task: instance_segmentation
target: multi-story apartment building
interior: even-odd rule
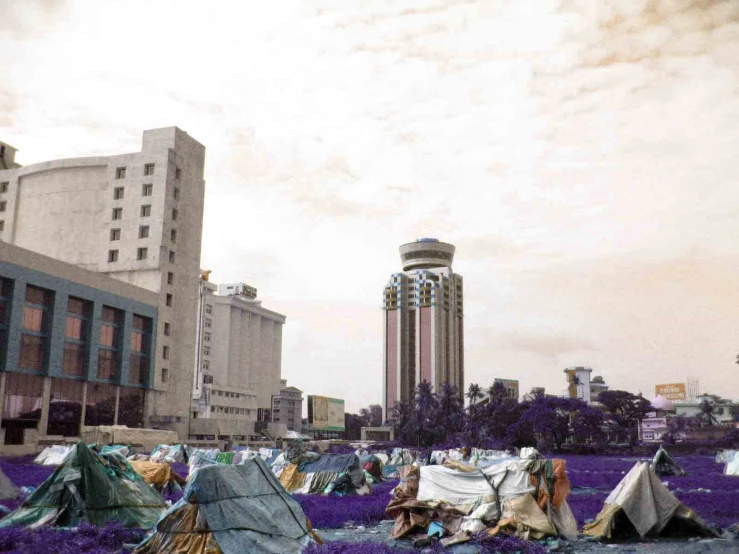
[[[453,245],[433,239],[420,239],[414,242],[402,245],[400,249],[403,272],[393,274],[384,289],[384,336],[383,407],[385,419],[396,402],[408,402],[412,398],[415,387],[423,381],[430,383],[434,391],[439,392],[443,383],[452,383],[461,393],[464,388],[464,365],[463,284],[462,276],[453,272],[452,265],[455,249]]]
[[[285,424],[288,430],[294,431],[298,433],[302,433],[302,414],[303,398],[301,390],[291,386],[287,386],[287,380],[281,379],[279,393],[273,395],[272,404],[272,422]]]
[[[196,354],[195,341],[204,192],[203,176],[205,148],[182,130],[172,127],[145,131],[141,151],[128,154],[57,160],[19,167],[10,156],[0,171],[0,240],[113,278],[156,293],[158,314],[152,376],[145,407],[147,426],[175,429],[183,439],[187,436],[192,377]],[[6,156],[15,155],[6,145]]]
[[[25,453],[22,446],[33,450],[41,438],[49,436],[79,437],[84,425],[126,425],[139,428],[144,425],[145,393],[152,388],[154,377],[152,358],[157,347],[156,337],[158,298],[157,293],[0,241],[0,412],[2,420],[0,447],[4,452]]]
[[[286,320],[285,316],[266,309],[256,297],[256,289],[242,283],[231,283],[218,286],[208,281],[208,271],[201,274],[200,317],[198,341],[198,365],[192,391],[192,410],[189,434],[191,439],[208,439],[219,438],[235,440],[247,440],[252,437],[256,438],[271,425],[272,398],[281,388],[282,327]],[[271,426],[278,433],[280,427]]]

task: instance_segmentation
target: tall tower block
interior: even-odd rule
[[[392,275],[384,289],[384,335],[383,408],[386,419],[395,403],[412,401],[414,388],[423,381],[430,383],[434,392],[439,392],[443,383],[451,383],[462,393],[464,385],[463,279],[451,269],[456,247],[432,238],[423,238],[399,247],[403,271]]]

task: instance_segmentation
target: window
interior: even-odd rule
[[[113,191],[113,196],[114,200],[124,199],[124,187],[115,187]]]
[[[89,325],[90,303],[82,299],[73,297],[69,297],[68,301],[63,358],[63,372],[66,375],[81,376],[85,374],[87,343],[87,330]]]
[[[7,208],[7,202],[5,201],[0,201],[0,212],[5,212]]]
[[[205,309],[205,313],[207,314],[211,314],[212,312],[212,305],[206,305]]]
[[[166,322],[164,323],[163,332],[165,336],[170,336],[171,332],[171,327],[169,322]]]
[[[80,381],[67,379],[51,378],[50,405],[48,423],[46,433],[53,435],[74,436],[79,435],[79,428],[81,421],[83,390],[84,384]]]
[[[6,425],[14,419],[19,419],[18,423],[12,427],[8,425],[5,429],[5,444],[23,444],[23,427],[34,427],[33,420],[39,421],[41,412],[38,408],[43,402],[44,378],[40,376],[11,372],[6,374],[5,397],[2,416]]]
[[[169,262],[171,263],[175,263],[175,253],[174,251],[170,251],[169,254]]]
[[[166,360],[169,359],[169,346],[164,345],[162,349],[162,358]]]
[[[173,295],[169,293],[167,293],[165,299],[165,303],[167,307],[171,307],[172,305]]]
[[[102,315],[103,323],[100,327],[98,358],[98,368],[97,377],[101,379],[108,379],[113,380],[117,377],[120,362],[119,358],[121,331],[123,319],[123,314],[120,310],[107,306],[103,306]]]
[[[151,214],[151,205],[142,205],[141,207],[141,211],[140,216],[143,217],[149,217]]]
[[[169,285],[173,285],[174,278],[174,274],[171,272],[167,272],[167,284]]]
[[[0,193],[4,193],[8,191],[9,186],[9,182],[1,182],[0,185]]]
[[[207,328],[211,328],[212,324],[212,320],[209,318],[205,318],[204,325]]]
[[[149,363],[152,323],[152,319],[134,314],[132,324],[130,361],[129,370],[129,384],[147,385],[149,382]]]
[[[150,227],[147,225],[143,226],[139,226],[139,239],[147,238],[149,237],[149,233]]]
[[[162,368],[161,379],[163,383],[169,382],[168,381],[168,368]]]
[[[210,342],[211,340],[211,334],[209,333],[204,333],[204,341],[206,342]]]
[[[211,375],[204,375],[203,378],[203,383],[206,384],[212,384],[213,382],[213,376]]]
[[[108,262],[110,263],[119,261],[118,260],[118,255],[119,251],[116,249],[112,250],[109,250],[108,255]],[[112,239],[110,240],[118,240],[116,239],[110,238]],[[120,236],[120,232],[119,231],[118,236]]]
[[[117,207],[112,209],[112,219],[114,220],[118,220],[122,219],[123,208],[119,207]]]
[[[144,247],[142,247],[137,249],[137,260],[146,260],[148,256],[148,248]]]
[[[209,370],[210,368],[210,361],[208,360],[204,360],[202,364],[202,369],[205,370]]]
[[[175,229],[171,229],[170,232],[170,239],[172,243],[176,243],[177,235],[177,230]]]
[[[154,174],[155,165],[154,163],[144,164],[144,174],[145,176],[149,176]]]
[[[115,175],[116,179],[124,179],[126,176],[126,167],[118,167],[116,170]]]
[[[210,354],[210,347],[208,346],[204,346],[203,349],[203,354],[207,356],[211,355]]]
[[[182,171],[180,168],[175,168],[175,179],[177,180],[181,179]]]
[[[178,209],[174,208],[172,210],[172,219],[173,221],[177,221],[178,217]]]
[[[19,363],[19,367],[36,370],[42,370],[44,365],[44,341],[43,337],[23,334],[21,337],[21,349]]]
[[[173,192],[173,196],[175,200],[179,200],[180,196],[180,191],[179,187],[174,187]]]
[[[151,196],[152,196],[153,190],[153,184],[143,184],[142,189],[142,196],[146,197]]]
[[[121,230],[120,228],[110,229],[110,241],[116,241],[120,240],[121,236]]]
[[[0,232],[4,231],[5,220],[0,220]]]

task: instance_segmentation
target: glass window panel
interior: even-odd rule
[[[65,343],[64,347],[63,368],[64,375],[83,376],[85,372],[85,363],[86,359],[85,352],[85,344]]]
[[[121,387],[120,392],[120,397],[118,413],[118,425],[126,425],[133,428],[138,428],[143,427],[144,401],[144,390],[133,388],[127,388]]]
[[[88,383],[87,402],[85,421],[85,425],[110,425],[114,424],[116,396],[116,388],[112,385],[96,383]]]
[[[117,377],[118,353],[112,350],[100,349],[98,357],[98,378],[113,380]]]
[[[116,332],[116,328],[110,325],[101,325],[100,332],[100,344],[105,346],[109,346],[111,347],[115,346]]]
[[[23,334],[21,338],[21,349],[20,353],[19,366],[26,369],[42,370],[44,366],[44,337],[28,335]]]
[[[28,330],[40,332],[43,330],[44,310],[42,309],[28,306],[24,306],[23,319],[23,328]]]

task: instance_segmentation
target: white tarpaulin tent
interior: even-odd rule
[[[678,519],[682,529],[694,528],[696,535],[711,533],[702,520],[691,510],[680,502],[667,488],[647,463],[639,461],[627,474],[605,500],[604,508],[593,522],[584,526],[583,534],[599,538],[610,538],[618,532],[625,532],[629,529],[619,528],[623,519],[616,516],[622,511],[640,537],[660,535],[674,518]]]
[[[74,445],[66,446],[68,445],[54,445],[46,448],[34,459],[34,463],[41,465],[61,465],[69,453],[74,449]]]

